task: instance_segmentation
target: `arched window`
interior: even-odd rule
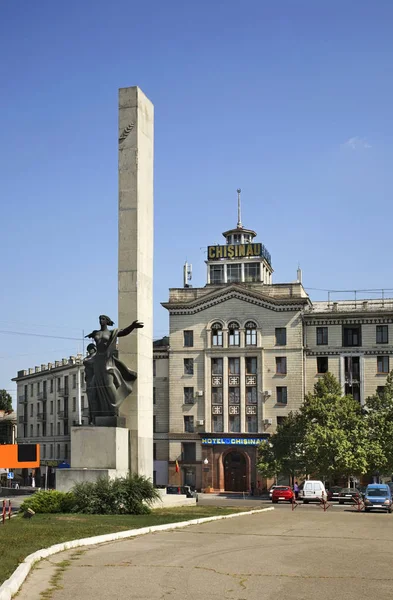
[[[218,322],[214,322],[211,328],[212,342],[212,346],[223,346],[223,337],[222,324]]]
[[[239,323],[233,321],[228,324],[229,335],[228,333],[228,336],[229,346],[239,346],[240,344],[240,334],[239,330],[240,328]]]
[[[256,323],[252,321],[248,321],[245,325],[246,342],[246,346],[256,346],[257,344],[257,328]]]

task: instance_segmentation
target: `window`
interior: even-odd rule
[[[157,444],[155,443],[153,443],[153,460],[157,460]]]
[[[67,462],[68,456],[68,444],[65,444],[64,451],[64,457]]]
[[[245,361],[246,369],[246,374],[257,374],[257,358],[255,357],[246,357]]]
[[[37,437],[41,436],[40,435],[40,425],[38,422],[37,427]]]
[[[328,357],[317,357],[317,373],[319,374],[323,374],[328,372]]]
[[[52,378],[50,381],[50,393],[53,393],[54,389],[54,381]]]
[[[211,265],[210,268],[210,283],[213,284],[219,284],[224,283],[224,266],[222,265]]]
[[[389,343],[388,342],[388,327],[387,325],[384,325],[380,326],[376,326],[376,343],[381,344]]]
[[[287,372],[287,361],[286,357],[276,357],[276,374],[286,374]]]
[[[52,401],[50,401],[50,414],[53,415],[54,409],[54,402]]]
[[[156,387],[153,387],[153,404],[156,404]]]
[[[287,404],[287,387],[282,386],[278,386],[276,389],[276,400],[278,404]]]
[[[184,416],[184,431],[188,433],[193,433],[194,431],[194,416],[192,416],[186,415],[188,416]]]
[[[28,397],[28,387],[26,384],[24,387],[24,400],[27,401]]]
[[[30,384],[30,395],[33,396],[34,394],[34,384]]]
[[[377,386],[377,390],[376,391],[379,396],[383,396],[385,388],[385,386]]]
[[[286,337],[286,328],[275,328],[275,344],[278,345],[283,346],[281,345],[286,345],[287,342]]]
[[[61,387],[61,378],[59,378],[61,377],[57,378],[57,391],[60,391]]]
[[[33,417],[34,411],[34,407],[32,403],[30,406],[30,416]]]
[[[215,322],[212,326],[211,330],[212,340],[212,346],[222,346],[223,344],[223,336],[222,327],[221,323]]]
[[[229,431],[235,433],[241,432],[240,431],[240,407],[238,406],[232,406],[234,407],[230,407],[229,416]]]
[[[184,387],[184,404],[193,404],[194,402],[194,388],[192,387]]]
[[[45,420],[42,425],[42,436],[45,437],[46,437],[47,433],[47,428],[46,430],[47,424]]]
[[[232,375],[239,375],[240,373],[240,359],[238,358],[229,358],[228,362],[228,366],[229,374]]]
[[[240,339],[239,324],[235,322],[230,322],[228,325],[229,334],[228,343],[229,341],[229,346],[239,346],[240,344]]]
[[[317,327],[316,330],[316,341],[317,345],[327,345],[328,343],[328,327]]]
[[[68,395],[69,391],[68,382],[68,376],[64,376],[64,395]],[[74,375],[75,379],[75,388],[76,386],[76,375]]]
[[[40,382],[37,382],[37,394],[40,394]]]
[[[184,347],[193,347],[193,331],[191,330],[185,330],[183,331],[184,341]]]
[[[223,404],[223,388],[221,387],[212,387],[212,404]]]
[[[212,375],[222,375],[223,371],[223,359],[221,358],[212,358],[211,366],[212,370]]]
[[[157,432],[156,431],[156,417],[154,414],[153,419],[153,433]]]
[[[223,415],[221,414],[213,414],[212,417],[212,428],[213,432],[218,433],[223,432]]]
[[[73,402],[72,400],[73,404],[73,412],[76,412],[76,397],[73,397]]]
[[[64,420],[64,435],[68,435],[69,433],[69,424],[68,420]]]
[[[60,453],[60,444],[57,444],[57,459],[60,459],[61,454]]]
[[[52,458],[53,458],[53,444],[51,444],[50,447],[50,452],[49,457]]]
[[[196,460],[196,443],[192,442],[184,442],[182,445],[182,458],[183,462],[195,462]]]
[[[240,387],[229,387],[228,390],[228,394],[229,404],[231,405],[240,404]]]
[[[50,423],[50,435],[53,436],[54,430],[54,424],[52,423]]]
[[[227,264],[227,283],[238,282],[242,281],[241,280],[241,264]]]
[[[380,373],[385,374],[389,373],[389,357],[387,356],[378,356],[377,359],[377,373]]]
[[[185,358],[184,361],[184,374],[187,375],[193,375],[194,373],[194,359],[192,358]]]
[[[30,424],[30,437],[33,437],[33,426],[34,425]]]
[[[72,377],[72,385],[73,389],[76,389],[77,379],[77,378],[76,374],[73,374]]]
[[[361,325],[357,326],[343,326],[343,346],[348,347],[361,346]]]
[[[257,345],[257,328],[255,323],[251,321],[250,321],[245,324],[246,339],[246,346],[255,345]]]
[[[287,417],[283,416],[278,416],[276,417],[277,421],[277,425],[278,427],[284,425],[285,421]]]
[[[59,398],[57,401],[57,411],[60,412],[61,408],[61,401]]]
[[[47,399],[47,381],[45,381],[47,380],[43,381],[43,399]]]
[[[60,422],[57,422],[57,435],[60,435]]]
[[[254,385],[253,387],[246,387],[246,404],[257,404],[257,389]]]
[[[85,407],[85,398],[82,394],[81,399],[81,409],[82,411]]]
[[[244,266],[245,274],[245,282],[256,282],[260,281],[260,263],[245,263],[245,268]]]
[[[46,444],[42,445],[42,458],[46,458],[46,445],[44,445]]]
[[[157,360],[153,359],[153,377],[156,376],[156,361]]]
[[[249,415],[247,413],[246,418],[246,432],[249,433],[257,433],[258,429],[257,428],[257,414],[253,414]]]

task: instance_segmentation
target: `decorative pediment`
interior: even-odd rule
[[[232,299],[238,300],[274,311],[278,312],[291,311],[302,311],[308,302],[308,298],[301,298],[291,299],[287,297],[282,299],[267,296],[253,290],[249,290],[236,285],[232,285],[227,287],[214,290],[200,298],[187,301],[183,299],[178,302],[168,302],[162,303],[162,306],[168,310],[171,315],[194,314]]]

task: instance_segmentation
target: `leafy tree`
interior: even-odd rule
[[[377,393],[367,399],[365,404],[368,435],[368,452],[369,472],[384,475],[391,475],[393,472],[393,371],[388,375],[383,392]]]
[[[12,397],[6,390],[2,389],[0,391],[0,410],[3,410],[7,412],[11,412],[12,410]]]
[[[368,465],[369,447],[367,433],[367,422],[364,418],[360,404],[350,396],[342,396],[340,385],[332,374],[327,373],[314,385],[314,392],[306,395],[304,403],[297,412],[289,414],[284,424],[280,425],[270,441],[270,445],[265,444],[260,448],[258,468],[263,476],[271,476],[273,470],[293,476],[303,473],[331,479],[336,476],[367,473]]]

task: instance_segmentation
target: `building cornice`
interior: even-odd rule
[[[305,349],[306,356],[335,356],[340,355],[344,356],[359,355],[373,355],[377,356],[388,355],[393,355],[393,346],[387,348],[369,349],[364,349],[361,347],[341,348],[325,350],[315,350]]]
[[[325,313],[320,318],[316,318],[316,315],[308,316],[310,315],[304,315],[304,322],[306,326],[314,326],[352,324],[386,324],[393,323],[393,317],[368,317],[359,315],[358,317],[348,317],[348,315],[337,316],[331,317],[327,317]]]

